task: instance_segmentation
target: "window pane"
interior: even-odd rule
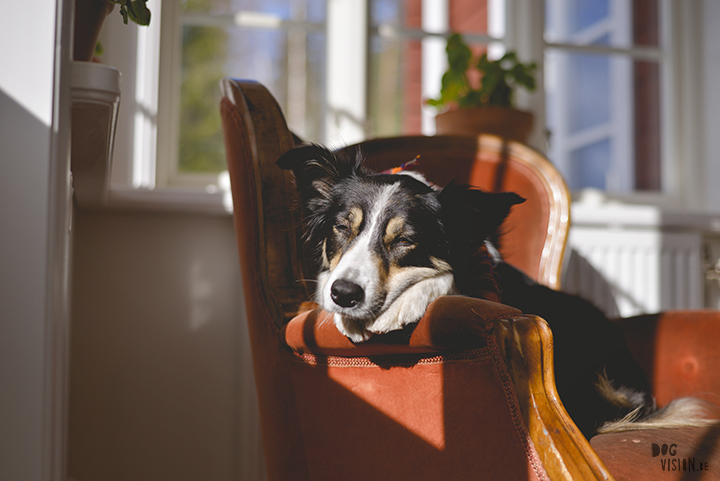
[[[659,9],[658,0],[630,0],[626,1],[596,0],[546,0],[546,26],[545,37],[548,42],[587,45],[600,43],[622,48],[629,48],[633,46],[659,47]],[[597,41],[600,37],[605,37],[601,43]]]
[[[369,58],[370,75],[369,90],[369,136],[416,135],[422,132],[423,87],[423,41],[409,38],[389,38],[376,34],[371,36]],[[370,4],[370,23],[376,33],[381,26],[391,26],[398,30],[422,30],[423,0],[372,0]],[[487,2],[475,0],[448,0],[448,14],[449,30],[467,34],[487,34]],[[486,45],[472,45],[472,37],[466,38],[477,58],[486,50]],[[471,81],[479,82],[478,76],[470,72]],[[442,57],[437,59],[438,64],[445,62],[444,51]]]
[[[247,11],[275,15],[285,20],[290,20],[293,6],[300,2],[293,0],[182,0],[182,5],[184,13],[198,13],[229,14],[240,11]],[[310,2],[313,3],[325,3],[323,2]]]
[[[598,187],[610,192],[630,192],[640,190],[660,191],[662,187],[660,136],[660,69],[657,61],[635,61],[633,51],[609,55],[557,46],[548,48],[545,59],[546,117],[549,134],[549,154],[573,188]],[[606,45],[623,48],[635,45],[658,46],[658,0],[611,1],[547,0],[546,37],[550,42],[561,43],[566,42],[583,46]]]
[[[564,93],[567,97],[570,133],[581,131],[610,121],[610,60],[608,56],[588,54],[559,54],[566,63],[564,74],[567,75],[567,84],[568,88]]]
[[[370,137],[389,136],[404,134],[419,134],[421,130],[420,112],[421,104],[420,42],[385,39],[375,36],[371,39],[370,52],[369,119],[369,133]],[[416,71],[415,76],[409,69]]]
[[[627,192],[635,190],[657,191],[662,189],[660,137],[660,68],[657,62],[633,61],[626,56],[567,53],[554,50],[546,55],[547,126],[549,131],[549,155],[568,179],[572,189],[601,186],[611,192]],[[585,163],[590,156],[598,166],[594,168],[576,163]],[[608,158],[599,163],[598,156],[608,154]],[[600,149],[598,143],[605,140],[611,141]]]
[[[449,0],[449,12],[450,30],[468,34],[487,34],[488,28],[488,14],[487,1],[469,0]]]
[[[180,113],[179,168],[180,172],[219,172],[226,169],[222,133],[222,127],[218,111],[219,97],[218,82],[224,77],[227,57],[228,35],[224,29],[196,27],[184,27],[182,35],[182,63]]]
[[[197,16],[188,18],[183,28],[179,147],[178,169],[180,173],[215,173],[226,169],[219,111],[219,81],[226,76],[255,80],[266,86],[278,101],[293,132],[306,140],[319,141],[323,138],[325,67],[325,35],[324,31],[325,3],[302,0],[185,0],[186,11]],[[234,26],[224,28],[223,23],[240,11],[253,11],[275,16],[291,22],[278,28]],[[199,16],[205,24],[215,22],[219,27],[196,26],[191,23]]]
[[[571,189],[585,188],[590,187],[605,190],[610,168],[610,140],[607,139],[571,152],[569,174],[566,178]]]
[[[420,133],[420,94],[421,90],[420,79],[420,43],[397,38],[384,38],[379,35],[372,35],[370,39],[369,62],[369,83],[368,88],[369,118],[368,133],[371,137],[396,135],[407,132]],[[370,3],[370,22],[372,27],[388,25],[398,28],[419,27],[420,20],[419,2],[406,2],[402,0],[375,0]],[[405,118],[417,117],[416,122],[411,120],[410,125],[418,127],[406,129]],[[409,73],[407,68],[416,68],[415,76]],[[406,64],[406,58],[412,60]]]
[[[182,0],[182,8],[184,13],[207,13],[211,12],[218,13],[228,13],[230,10],[230,2],[227,0],[214,1],[208,0]]]
[[[288,32],[280,30],[255,30],[236,28],[229,29],[230,43],[231,45],[227,68],[228,75],[238,78],[255,80],[267,87],[281,105],[287,105],[288,59]]]
[[[573,34],[577,33],[599,22],[608,18],[609,14],[609,0],[577,0],[568,3],[568,33]]]
[[[422,86],[422,41],[399,38],[387,38],[372,34],[370,41],[369,61],[370,75],[368,90],[369,108],[369,136],[374,137],[407,134],[419,134],[421,130]],[[370,22],[372,27],[391,26],[397,29],[422,29],[422,5],[420,0],[373,0],[370,5]]]
[[[371,25],[376,27],[385,24],[396,26],[404,26],[408,28],[421,28],[422,22],[423,0],[370,0],[370,19]],[[483,0],[447,0],[449,31],[460,32],[468,34],[487,34],[488,17],[487,2]]]

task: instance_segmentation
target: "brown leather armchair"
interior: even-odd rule
[[[292,175],[276,167],[275,160],[295,144],[276,101],[264,87],[254,82],[224,79],[221,108],[234,205],[234,213],[252,349],[268,475],[270,480],[465,479],[612,479],[612,473],[623,477],[626,467],[657,477],[649,444],[635,443],[636,435],[603,435],[594,450],[565,413],[554,386],[551,332],[543,320],[497,303],[462,297],[442,297],[432,304],[410,336],[387,335],[356,346],[339,333],[323,311],[311,310],[296,315],[311,295],[304,281],[313,275],[303,253]],[[480,139],[417,138],[406,141],[448,154],[433,179],[431,162],[422,165],[431,180],[442,184],[442,175],[467,175],[467,180],[485,188],[513,190],[529,198],[537,194],[536,210],[525,213],[540,222],[510,224],[504,255],[539,280],[551,286],[559,285],[559,272],[569,219],[566,189],[547,190],[565,204],[560,208],[541,196],[537,181],[522,179],[522,172],[533,171],[517,157],[543,158],[528,148],[483,135]],[[402,140],[375,140],[364,144],[371,166],[398,166],[397,155],[382,153],[402,148]],[[704,441],[711,431],[692,428],[686,434]],[[521,224],[533,224],[540,234],[521,234]],[[713,361],[706,356],[696,362],[705,369]],[[635,449],[645,450],[621,461],[620,456]],[[535,249],[522,247],[523,238],[534,243]],[[648,432],[646,440],[662,438],[656,432]],[[518,241],[507,241],[515,233]]]

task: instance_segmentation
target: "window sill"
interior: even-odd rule
[[[684,230],[699,230],[705,232],[720,232],[720,214],[712,212],[704,212],[688,208],[666,205],[647,199],[634,202],[615,199],[608,197],[601,193],[582,196],[579,200],[573,201],[571,209],[571,225],[576,226],[617,228],[638,228]]]
[[[201,189],[181,188],[143,189],[112,187],[109,192],[107,200],[101,208],[116,210],[153,212],[164,213],[186,213],[227,216],[232,214],[232,197],[230,192],[221,190],[210,192]]]

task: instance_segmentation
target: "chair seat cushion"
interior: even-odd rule
[[[687,427],[675,429],[659,429],[603,434],[593,437],[590,442],[592,446],[617,481],[626,480],[638,481],[647,480],[657,481],[674,480],[720,480],[720,427],[706,428]]]

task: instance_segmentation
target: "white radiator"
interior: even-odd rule
[[[571,231],[568,247],[566,270],[563,279],[563,290],[578,295],[591,301],[609,316],[628,316],[670,309],[700,308],[704,306],[703,235],[698,232],[664,232],[660,230],[641,228],[619,228],[575,226]]]

